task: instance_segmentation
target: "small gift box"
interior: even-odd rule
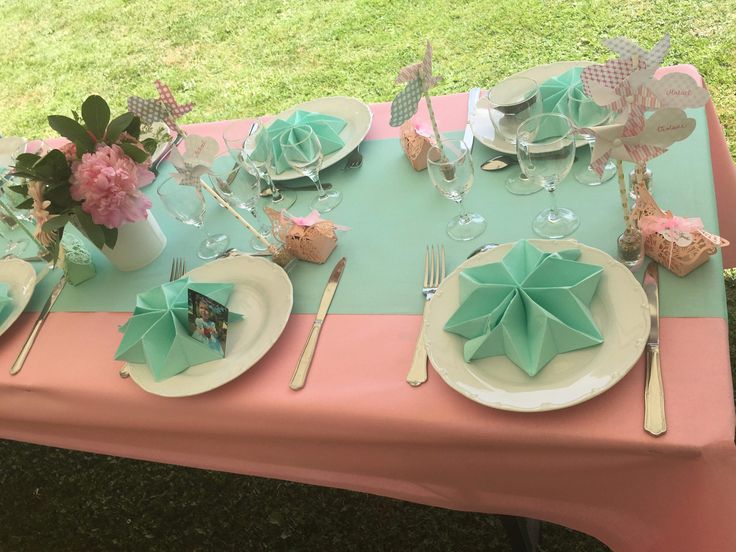
[[[430,138],[431,134],[429,130],[425,129],[423,125],[418,125],[409,120],[401,125],[400,130],[400,143],[405,154],[416,171],[421,171],[427,168],[427,156],[429,151],[433,144]]]
[[[676,216],[669,211],[663,211],[645,187],[637,186],[638,201],[631,215],[644,236],[646,255],[665,267],[678,276],[683,277],[708,260],[719,248],[729,245],[729,241],[704,231],[702,221],[698,218],[688,219]]]
[[[269,208],[265,208],[265,212],[271,221],[274,235],[284,244],[284,249],[293,256],[302,260],[319,264],[324,264],[337,245],[337,236],[335,230],[347,230],[348,228],[336,225],[331,221],[321,219],[319,213],[314,210],[306,217],[293,217],[284,211],[278,212]]]

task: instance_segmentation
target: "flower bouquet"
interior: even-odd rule
[[[72,118],[61,115],[48,116],[49,125],[69,142],[42,155],[28,153],[18,154],[12,175],[25,179],[24,183],[10,187],[27,198],[17,207],[30,209],[36,223],[35,238],[57,259],[65,225],[70,222],[79,228],[98,248],[115,246],[120,226],[146,219],[152,203],[139,189],[152,182],[155,176],[148,168],[157,145],[155,138],[140,141],[140,119],[129,111],[111,120],[110,108],[104,99],[93,94],[85,100],[81,108],[81,117],[75,111]]]

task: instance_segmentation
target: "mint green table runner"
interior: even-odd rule
[[[420,314],[424,303],[419,291],[423,273],[424,246],[429,243],[445,244],[449,271],[455,267],[474,249],[487,242],[505,242],[534,237],[530,223],[537,212],[549,204],[546,191],[530,196],[513,196],[504,189],[504,181],[517,167],[494,173],[481,172],[479,165],[493,153],[477,141],[473,152],[476,168],[474,185],[464,201],[468,209],[482,213],[488,219],[488,229],[481,237],[469,242],[454,242],[445,235],[445,223],[458,212],[455,204],[444,198],[432,187],[426,172],[416,173],[403,155],[397,139],[372,140],[363,144],[364,164],[359,170],[342,171],[343,162],[322,172],[322,179],[341,189],[345,200],[328,217],[352,230],[339,233],[338,247],[324,266],[299,262],[289,271],[294,287],[294,313],[314,313],[333,264],[343,255],[349,260],[330,312],[362,314]],[[169,241],[165,251],[152,265],[134,273],[118,273],[100,253],[92,248],[98,276],[77,287],[67,286],[55,306],[56,311],[132,311],[136,294],[167,280],[173,255],[186,257],[188,269],[204,263],[196,258],[194,245],[204,237],[200,231],[177,222],[166,212],[155,194],[156,182],[146,189],[153,202],[153,211]],[[662,207],[682,216],[701,217],[706,229],[717,234],[718,226],[705,110],[688,110],[698,123],[693,135],[650,164],[654,174],[654,195]],[[582,185],[569,176],[557,190],[559,204],[576,210],[582,223],[572,238],[615,255],[615,239],[624,228],[615,179],[595,188]],[[660,271],[662,316],[679,317],[726,317],[720,253],[682,280],[663,269]],[[250,236],[226,212],[212,201],[208,207],[207,224],[209,230],[229,233],[232,246],[246,251]],[[31,303],[31,310],[39,310],[56,278],[52,277],[40,285]],[[297,203],[289,210],[296,215],[306,215],[313,191],[299,191]],[[579,148],[577,165],[589,162],[588,147]],[[171,167],[165,165],[160,173],[167,174]],[[223,156],[217,163],[232,163]],[[458,138],[461,133],[445,133]]]

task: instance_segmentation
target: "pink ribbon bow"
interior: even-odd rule
[[[668,268],[671,267],[671,263],[675,245],[683,247],[690,245],[693,241],[693,233],[702,233],[703,229],[703,224],[700,218],[686,218],[674,216],[670,213],[666,213],[665,216],[656,216],[648,215],[641,218],[638,224],[640,230],[644,236],[650,235],[654,233],[658,233],[671,243],[668,261]]]
[[[319,212],[313,209],[307,216],[303,217],[296,217],[289,215],[291,214],[286,213],[287,217],[294,223],[298,225],[306,227],[310,227],[320,222],[329,222],[333,224],[334,228],[338,230],[345,231],[349,230],[350,228],[332,223],[332,222],[321,218]]]

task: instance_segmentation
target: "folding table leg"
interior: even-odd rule
[[[512,548],[513,552],[537,552],[539,543],[541,524],[539,520],[521,517],[505,515],[497,515],[503,526]]]

